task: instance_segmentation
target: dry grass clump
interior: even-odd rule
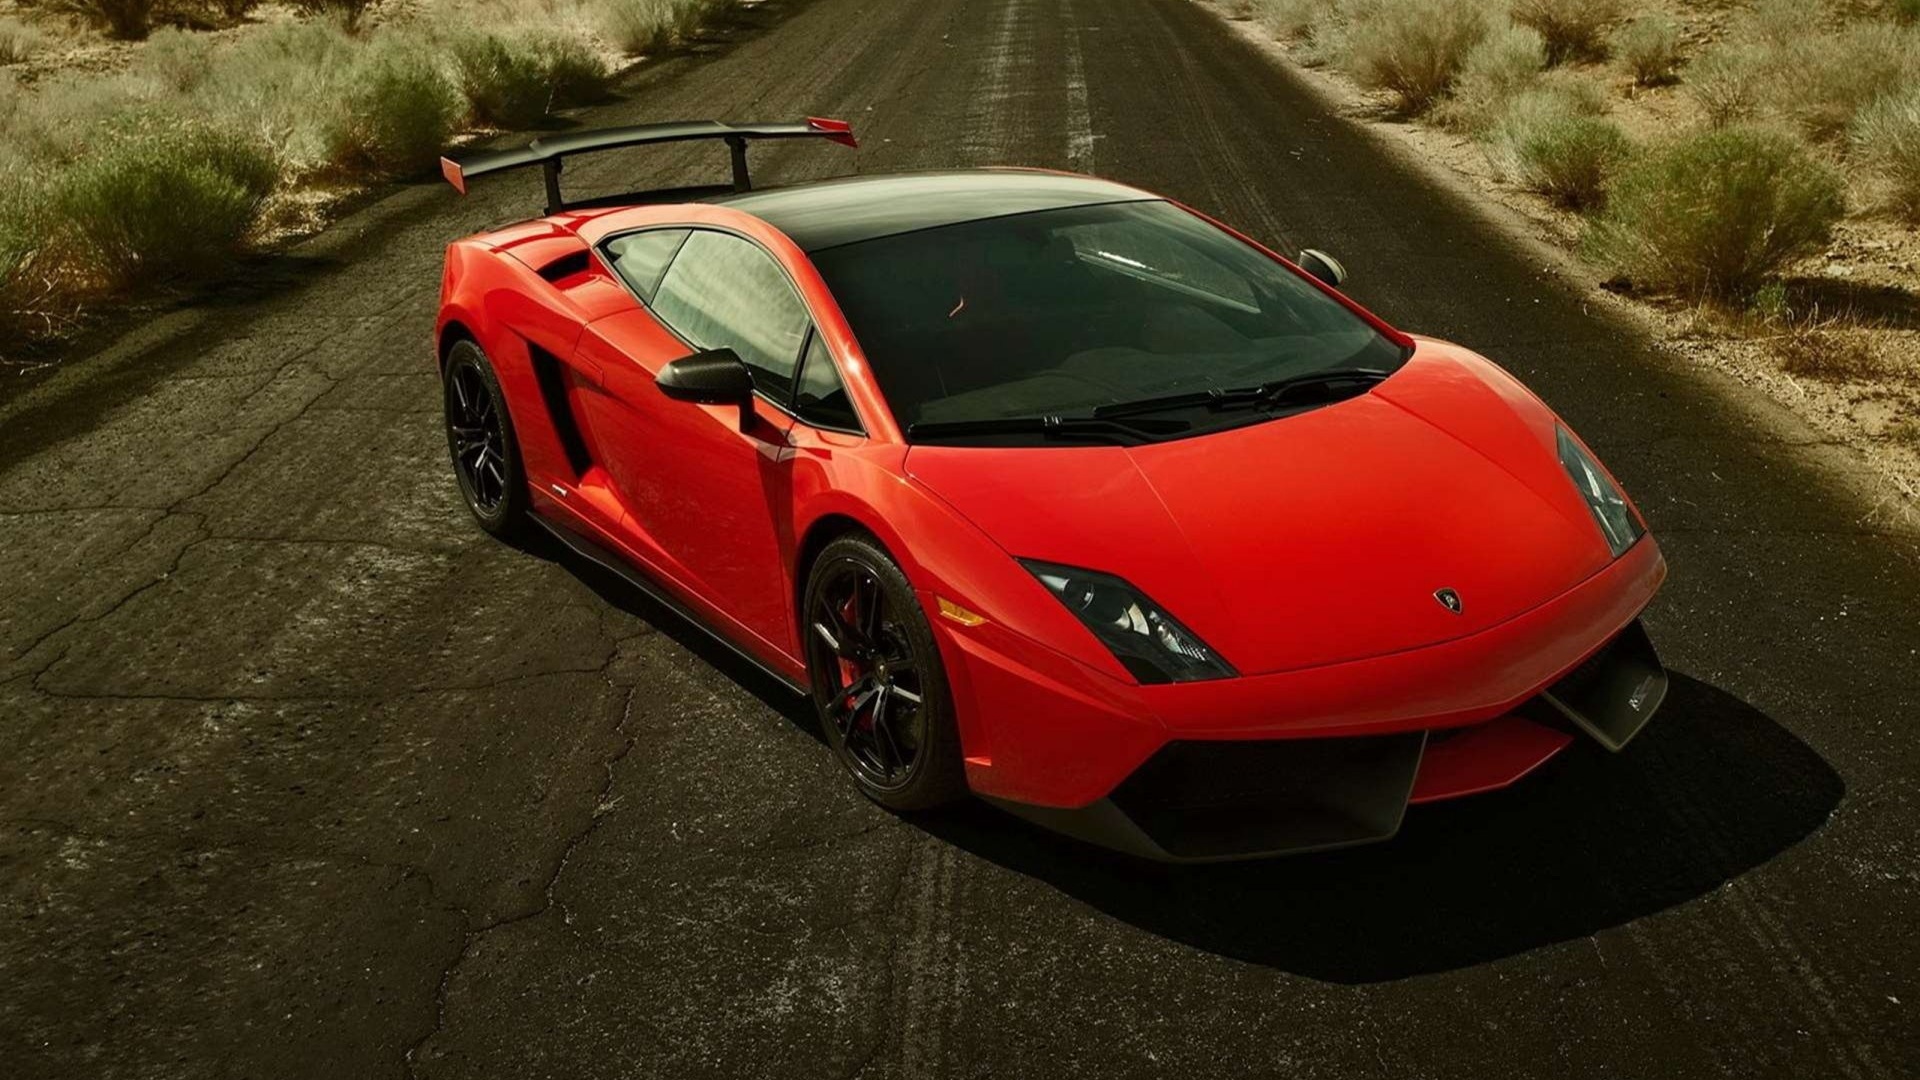
[[[1449,127],[1474,132],[1484,131],[1496,121],[1510,99],[1537,84],[1547,64],[1545,41],[1536,31],[1508,23],[1496,26],[1466,54],[1449,100],[1442,106],[1438,118]]]
[[[35,259],[46,235],[38,194],[26,176],[0,172],[0,333],[19,336],[28,330],[28,312],[37,298]]]
[[[1256,0],[1254,16],[1275,37],[1288,40],[1311,41],[1320,27],[1334,17],[1340,0]]]
[[[1680,26],[1671,19],[1661,14],[1649,14],[1636,19],[1619,28],[1611,39],[1612,52],[1619,58],[1639,86],[1646,87],[1665,85],[1675,81],[1680,63]]]
[[[163,89],[182,94],[190,93],[202,85],[212,66],[212,45],[207,36],[167,26],[154,32],[141,53],[137,66],[139,71],[152,77]]]
[[[47,35],[36,27],[16,19],[0,17],[0,66],[20,63],[29,59],[46,45]]]
[[[1883,188],[1888,206],[1909,222],[1920,223],[1920,85],[1909,85],[1896,94],[1884,97],[1861,112],[1852,125],[1852,143],[1858,158]]]
[[[1604,213],[1596,219],[1588,237],[1589,251],[1602,263],[1639,286],[1695,297],[1741,300],[1788,263],[1822,249],[1845,208],[1841,178],[1790,135],[1756,128],[1728,127],[1686,135],[1642,155],[1616,177]]]
[[[1770,83],[1776,108],[1815,139],[1830,139],[1844,134],[1858,113],[1880,96],[1911,82],[1920,72],[1920,38],[1914,31],[1882,23],[1853,24],[1833,33],[1800,37],[1781,50],[1776,66],[1777,81]]]
[[[1782,333],[1772,337],[1773,350],[1780,359],[1783,370],[1793,375],[1829,382],[1867,382],[1886,378],[1890,367],[1875,348],[1870,334],[1861,332],[1858,324],[1848,318],[1814,318],[1790,321]]]
[[[1620,18],[1622,0],[1512,0],[1511,20],[1538,31],[1546,43],[1550,64],[1558,64],[1572,60],[1595,59],[1604,56],[1607,30]]]
[[[600,19],[602,30],[616,46],[629,55],[640,55],[658,52],[692,36],[711,5],[710,0],[602,0],[598,5],[602,11]]]
[[[1344,66],[1361,85],[1394,93],[1403,114],[1423,113],[1450,90],[1467,57],[1496,24],[1482,0],[1350,0],[1341,10],[1347,25]]]
[[[236,131],[169,117],[130,118],[127,132],[101,152],[72,163],[51,180],[48,201],[55,249],[63,263],[86,285],[104,290],[216,270],[227,263],[239,249],[278,178],[278,164],[266,148]]]
[[[1761,50],[1742,43],[1726,43],[1707,49],[1690,66],[1686,88],[1699,104],[1708,123],[1714,126],[1726,126],[1751,118],[1759,105],[1764,75]]]
[[[327,162],[337,170],[385,175],[404,175],[421,172],[432,166],[453,137],[465,103],[437,63],[437,54],[423,43],[398,36],[377,43],[358,58],[348,82],[349,92],[334,108],[324,130]]]
[[[1601,116],[1605,101],[1596,89],[1580,90],[1569,84],[1553,82],[1524,91],[1511,100],[1489,136],[1489,154],[1505,175],[1563,208],[1581,210],[1599,206],[1605,199],[1608,183],[1617,168],[1631,155],[1631,145],[1617,125]]]
[[[473,121],[481,125],[508,128],[526,128],[538,125],[553,109],[584,103],[604,96],[610,75],[604,64],[577,40],[539,33],[508,35],[481,33],[455,40],[452,52],[455,80],[470,106]]]
[[[1767,115],[1791,122],[1815,140],[1835,140],[1845,133],[1861,111],[1883,96],[1920,78],[1920,30],[1883,21],[1854,22],[1832,30],[1810,30],[1804,12],[1795,5],[1775,2],[1761,5],[1740,25],[1731,39],[1706,51],[1689,69],[1688,85],[1712,123],[1724,125]]]

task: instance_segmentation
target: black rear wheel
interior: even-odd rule
[[[484,352],[472,341],[460,341],[450,351],[443,376],[444,410],[449,449],[460,489],[476,520],[490,533],[504,538],[519,534],[526,524],[528,496],[517,440],[499,382]]]
[[[836,539],[824,549],[812,567],[804,605],[806,653],[813,696],[828,743],[865,795],[895,810],[924,809],[952,801],[965,793],[964,771],[943,668],[926,617],[899,567],[871,539],[856,535]]]

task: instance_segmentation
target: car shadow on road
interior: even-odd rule
[[[606,603],[635,616],[725,676],[796,727],[824,742],[812,703],[807,698],[740,655],[682,613],[653,598],[616,573],[572,551],[543,530],[537,529],[508,542],[525,553],[565,568]]]
[[[1712,686],[1677,673],[1661,716],[1618,756],[1581,743],[1512,790],[1411,809],[1399,837],[1383,845],[1264,862],[1165,868],[1106,854],[1045,833],[979,804],[917,821],[923,828],[973,853],[1039,879],[1121,921],[1210,952],[1331,982],[1368,983],[1471,966],[1620,925],[1704,895],[1780,854],[1821,828],[1845,792],[1843,780],[1811,748],[1752,706]]]

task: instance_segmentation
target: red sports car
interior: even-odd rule
[[[448,439],[461,490],[482,527],[499,535],[534,524],[632,580],[816,703],[826,741],[864,793],[892,809],[922,809],[973,793],[1052,829],[1147,858],[1194,862],[1326,848],[1392,837],[1409,805],[1506,787],[1583,736],[1619,750],[1661,704],[1668,680],[1638,619],[1666,574],[1662,555],[1617,483],[1557,416],[1501,367],[1457,345],[1402,333],[1336,291],[1344,271],[1320,252],[1289,261],[1192,209],[1120,183],[1047,171],[1004,169],[852,177],[753,191],[745,151],[754,139],[813,138],[855,144],[844,122],[759,125],[695,122],[573,133],[443,163],[457,189],[483,173],[538,165],[546,174],[547,214],[450,245],[437,330]],[[567,202],[559,187],[563,159],[617,147],[703,138],[727,145],[731,184]]]

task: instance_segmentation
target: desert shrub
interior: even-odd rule
[[[1537,84],[1546,65],[1545,43],[1537,31],[1505,23],[1493,29],[1467,53],[1456,81],[1452,97],[1443,107],[1441,118],[1448,126],[1471,131],[1483,130],[1495,121],[1513,96]]]
[[[1861,112],[1852,127],[1852,141],[1859,159],[1883,186],[1890,207],[1911,222],[1920,223],[1920,86],[1909,86],[1900,92],[1881,99]]]
[[[138,61],[142,68],[164,86],[174,92],[187,93],[198,87],[208,74],[213,49],[211,41],[204,35],[165,26],[152,34]]]
[[[31,276],[36,256],[46,234],[36,190],[26,176],[0,173],[0,329],[12,334],[18,331],[23,309],[31,303]]]
[[[505,128],[522,128],[537,125],[553,108],[582,103],[604,95],[610,75],[601,61],[574,39],[535,34],[512,37],[493,34],[479,34],[456,40],[453,49],[455,77],[477,123]]]
[[[1689,66],[1688,90],[1699,104],[1709,125],[1719,127],[1734,124],[1751,118],[1757,109],[1765,77],[1763,54],[1756,48],[1741,44],[1721,44],[1708,49]]]
[[[225,52],[193,95],[194,107],[209,117],[251,131],[265,144],[275,147],[286,170],[294,176],[336,168],[344,113],[352,111],[352,82],[364,46],[337,26],[323,22],[280,23],[247,35]]]
[[[157,0],[52,0],[46,7],[69,13],[113,38],[124,40],[142,40],[149,34],[158,5]]]
[[[348,29],[356,28],[367,10],[372,6],[375,0],[293,0],[294,7],[305,14],[335,19]]]
[[[694,37],[707,17],[708,10],[722,0],[674,0],[671,15],[672,26],[676,41],[685,41]]]
[[[239,133],[198,123],[151,116],[131,119],[111,135],[103,135],[101,148],[59,172],[50,197],[52,229],[71,269],[86,282],[105,288],[210,271],[227,262],[257,219],[262,204],[278,177],[277,165],[269,150]]]
[[[1601,117],[1584,96],[1545,86],[1521,93],[1510,102],[1491,134],[1490,154],[1508,177],[1568,209],[1587,209],[1601,204],[1613,172],[1630,154],[1630,144],[1617,125]]]
[[[446,147],[461,115],[463,102],[435,56],[425,45],[394,37],[379,41],[360,57],[346,83],[345,96],[334,106],[326,133],[328,162],[336,168],[400,175],[418,172],[429,167]]]
[[[605,62],[579,38],[556,35],[542,40],[538,47],[557,106],[565,107],[603,101],[608,96],[612,75]]]
[[[534,51],[492,34],[480,34],[458,40],[452,50],[455,78],[476,123],[507,128],[527,128],[539,122],[548,112],[553,100],[544,78],[544,72]]]
[[[1404,113],[1422,113],[1451,88],[1469,52],[1486,36],[1493,22],[1486,7],[1477,0],[1352,0],[1343,11],[1348,25],[1345,63],[1351,75],[1366,87],[1388,90],[1396,96]]]
[[[1845,209],[1842,180],[1789,134],[1746,127],[1729,127],[1696,133],[1644,154],[1623,169],[1612,185],[1605,211],[1597,218],[1588,236],[1589,252],[1610,269],[1640,285],[1696,296],[1742,298],[1790,261],[1820,250]]]
[[[1277,38],[1292,40],[1311,40],[1322,25],[1333,17],[1339,0],[1261,0],[1256,15],[1261,24]]]
[[[1898,23],[1910,25],[1920,21],[1920,0],[1889,0],[1888,7],[1889,13]]]
[[[50,75],[37,81],[30,92],[0,84],[0,119],[5,135],[0,141],[0,169],[11,165],[33,167],[64,164],[91,152],[95,129],[130,110],[149,107],[166,94],[149,76],[128,72],[106,75],[77,71]]]
[[[1782,332],[1774,336],[1774,350],[1784,370],[1795,375],[1830,382],[1867,381],[1887,378],[1888,366],[1874,346],[1873,335],[1857,326],[1849,326],[1841,319],[1816,317],[1791,323],[1792,313],[1788,311],[1784,318],[1775,318],[1774,322],[1789,322]]]
[[[0,18],[0,65],[20,63],[30,58],[46,44],[46,35],[34,26],[9,18]]]
[[[1674,81],[1680,58],[1680,28],[1673,20],[1662,15],[1652,14],[1634,20],[1616,31],[1612,39],[1612,51],[1624,64],[1638,86],[1648,87],[1662,85]]]
[[[1829,139],[1844,134],[1858,112],[1877,98],[1920,75],[1920,38],[1915,31],[1877,22],[1855,23],[1833,33],[1796,36],[1779,48],[1772,78],[1766,81],[1772,105],[1815,139]]]
[[[658,52],[694,31],[702,14],[702,0],[601,0],[601,20],[603,33],[623,52],[634,55]]]
[[[1549,63],[1557,64],[1570,60],[1596,58],[1604,55],[1607,29],[1619,18],[1622,0],[1512,0],[1511,17],[1515,22],[1536,30],[1545,40]]]

